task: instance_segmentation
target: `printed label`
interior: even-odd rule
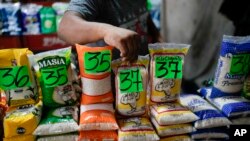
[[[240,75],[244,75],[248,74],[250,67],[250,54],[241,54],[239,55],[233,55],[230,69],[230,74],[234,75],[235,74]]]

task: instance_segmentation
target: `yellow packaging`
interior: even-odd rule
[[[174,136],[162,138],[161,137],[160,141],[191,141],[191,140],[190,136],[186,135],[180,135],[178,136]]]
[[[3,141],[35,141],[36,140],[36,136],[30,135],[19,135],[14,137],[8,138],[3,138]]]
[[[179,96],[181,89],[182,71],[184,70],[182,69],[184,62],[184,57],[188,51],[190,46],[190,45],[183,44],[161,43],[162,44],[159,43],[155,44],[149,44],[149,50],[151,58],[150,67],[150,89],[151,93],[150,100],[153,102],[167,102],[176,101],[179,97]]]
[[[112,66],[115,73],[116,95],[116,110],[120,116],[137,116],[146,115],[147,108],[146,107],[147,87],[148,83],[148,69],[149,57],[147,56],[139,56],[137,61],[129,65],[125,63],[120,59],[116,60],[112,62]],[[130,89],[123,91],[122,90],[126,88],[130,88]]]
[[[40,121],[42,112],[42,103],[41,101],[35,105],[26,105],[13,108],[12,108],[8,110],[4,119],[4,134],[5,138],[9,138],[15,136],[21,135],[25,135],[32,134],[37,127]]]
[[[31,51],[26,48],[22,48],[18,49],[6,49],[0,50],[0,79],[3,80],[1,83],[0,87],[5,91],[8,105],[11,107],[23,105],[28,104],[33,104],[37,102],[38,98],[38,92],[36,82],[32,71],[30,67],[27,55],[32,54],[33,54]],[[4,84],[5,88],[2,88]],[[28,83],[31,85],[26,85]]]

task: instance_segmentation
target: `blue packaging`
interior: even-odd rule
[[[242,89],[246,77],[249,72],[250,64],[250,36],[241,37],[235,36],[228,36],[224,35],[223,40],[221,46],[221,50],[216,71],[215,76],[214,82],[211,95],[209,96],[212,98],[224,96],[239,96]]]
[[[193,140],[197,140],[218,139],[218,140],[229,139],[229,134],[228,136],[229,131],[227,127],[219,127],[221,128],[217,128],[201,129],[196,131],[192,133],[191,132],[191,137]]]
[[[192,94],[181,94],[180,99],[180,103],[184,106],[188,108],[193,112],[199,117],[199,120],[198,120],[194,122],[194,127],[197,129],[211,128],[225,126],[230,125],[231,123],[226,116],[221,113],[220,111],[210,104],[204,99],[198,95]]]

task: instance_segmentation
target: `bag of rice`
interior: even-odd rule
[[[193,122],[199,119],[199,117],[198,117],[188,109],[184,107],[177,103],[158,103],[160,104],[155,104],[150,106],[150,108],[151,116],[155,118],[159,125],[166,125],[179,124]]]
[[[190,94],[182,94],[180,97],[180,103],[184,106],[188,108],[193,112],[199,117],[199,120],[198,120],[194,122],[194,126],[196,129],[200,129],[217,127],[226,126],[231,124],[231,123],[227,118],[227,117],[214,107],[205,100],[199,96],[198,95]]]
[[[80,124],[80,130],[117,130],[118,128],[118,126],[115,118],[113,104],[109,103],[102,103],[100,104],[82,105],[81,105]]]
[[[209,96],[212,98],[223,96],[231,96],[229,95],[239,96],[242,89],[245,78],[249,72],[250,66],[250,36],[241,37],[237,36],[228,36],[224,35],[223,40],[221,46],[221,50],[215,75],[214,83],[211,95]]]
[[[155,119],[153,118],[151,118],[151,121],[156,129],[157,132],[160,137],[172,136],[177,135],[185,134],[190,133],[196,131],[194,127],[193,128],[192,124],[179,124],[171,125],[163,126],[159,125]]]
[[[201,129],[196,131],[191,134],[191,138],[194,140],[199,140],[199,139],[203,140],[212,139],[220,139],[220,140],[224,139],[228,139],[229,137],[228,133],[228,129],[225,127],[221,127],[219,128],[215,128]]]
[[[37,141],[78,141],[78,135],[76,134],[63,134],[65,135],[61,135],[49,136],[43,136],[38,138]]]
[[[104,47],[89,47],[76,44],[76,48],[77,50],[79,63],[81,80],[82,82],[82,93],[83,91],[82,100],[82,104],[89,104],[113,102],[113,96],[111,86],[111,69],[112,47],[108,46]]]
[[[165,137],[160,139],[160,141],[192,141],[190,137],[191,136],[185,135],[176,135],[178,136]]]
[[[137,61],[129,65],[121,60],[121,59],[114,60],[112,63],[112,67],[114,71],[115,75],[116,95],[116,110],[120,116],[137,116],[142,115],[146,113],[146,103],[148,75],[148,68],[149,56],[139,56]]]
[[[39,96],[35,79],[33,73],[32,69],[30,68],[28,59],[27,55],[32,54],[32,52],[26,48],[22,48],[24,49],[6,49],[0,50],[0,55],[1,53],[0,60],[0,89],[4,90],[5,94],[6,94],[7,102],[10,107],[12,107],[29,104],[33,104],[37,102]]]
[[[77,122],[78,124],[78,110],[77,106],[64,106],[66,107],[61,107],[48,110],[44,116],[40,123],[36,129],[33,133],[33,135],[43,136],[52,135],[56,135],[74,132],[78,131],[79,128]]]
[[[20,135],[16,136],[8,138],[3,138],[3,141],[36,141],[36,137],[32,135]]]
[[[25,135],[32,134],[33,132],[37,127],[40,121],[42,112],[42,103],[41,101],[35,105],[26,105],[8,109],[8,110],[5,117],[4,118],[4,134],[5,138],[9,138],[15,136],[21,135]]]
[[[250,99],[250,75],[248,75],[248,76],[244,83],[243,92],[243,96],[248,99]]]
[[[160,44],[159,43],[155,44],[149,44],[149,50],[151,58],[150,68],[151,96],[151,101],[156,102],[167,102],[176,101],[179,97],[179,96],[181,89],[182,71],[184,70],[182,69],[184,62],[184,57],[188,51],[190,46],[191,45],[181,44],[164,43]]]
[[[80,131],[79,140],[77,141],[117,141],[118,135],[117,137],[117,132],[115,131],[104,131],[96,130],[92,130],[90,131]]]
[[[121,141],[155,141],[159,140],[159,138],[154,129],[152,125],[148,119],[147,118],[131,117],[133,118],[123,119],[122,119],[118,121],[120,129],[118,131],[118,140]]]
[[[221,111],[222,111],[222,113],[226,115],[226,116],[232,118],[230,117],[242,116],[249,115],[250,113],[250,100],[243,98],[245,97],[237,96],[226,96],[214,98],[210,98],[211,93],[212,89],[210,88],[201,88],[200,91],[201,94],[205,96],[207,100]]]
[[[45,52],[39,53],[35,55],[29,55],[29,60],[33,68],[35,69],[38,80],[39,81],[42,92],[43,100],[44,105],[48,107],[57,107],[61,106],[74,105],[77,101],[77,96],[75,90],[73,86],[73,80],[71,64],[70,56],[71,54],[71,48],[69,47],[67,48],[59,49]]]

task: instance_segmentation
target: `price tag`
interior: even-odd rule
[[[182,78],[182,57],[178,56],[159,56],[155,58],[156,63],[155,64],[155,76],[158,78],[177,79],[175,78],[180,79]]]
[[[6,90],[14,89],[24,87],[29,87],[31,85],[30,80],[28,68],[27,66],[14,66],[16,67],[0,68],[0,85],[1,89]]]
[[[84,64],[85,72],[89,74],[94,74],[99,73],[110,72],[111,70],[111,54],[109,50],[104,50],[106,51],[94,52],[85,52],[84,55]]]
[[[58,67],[44,68],[41,69],[41,75],[43,80],[46,87],[54,87],[64,85],[68,82],[68,78],[67,74],[68,75],[67,71],[66,66],[62,66]]]
[[[121,70],[119,73],[120,83],[119,81],[120,85],[120,89],[121,93],[128,93],[139,92],[143,91],[143,86],[141,73],[139,69],[130,69],[126,70]]]
[[[239,55],[233,55],[231,63],[230,72],[230,74],[235,75],[244,75],[248,74],[250,67],[250,54],[243,54]]]

